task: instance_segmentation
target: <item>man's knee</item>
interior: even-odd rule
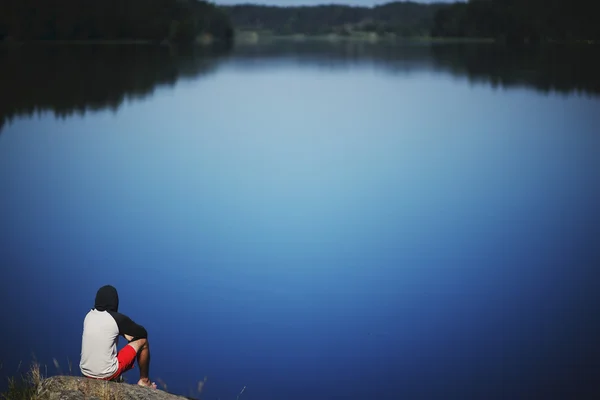
[[[145,338],[141,338],[133,341],[130,341],[128,345],[131,346],[138,352],[142,349],[148,347],[148,340]]]

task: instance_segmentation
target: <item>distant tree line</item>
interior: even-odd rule
[[[232,39],[233,30],[228,17],[219,7],[205,1],[193,0],[15,0],[1,0],[0,5],[0,40],[8,38],[21,41],[42,40],[138,40],[190,42],[196,39],[199,35],[208,34],[217,39]]]
[[[246,4],[220,7],[202,0],[1,0],[0,5],[0,39],[31,40],[139,40],[189,42],[204,34],[220,39],[233,39],[233,27],[239,30],[265,32],[280,35],[300,34],[315,35],[335,34],[350,35],[357,32],[376,33],[380,35],[392,34],[403,37],[420,36],[494,38],[509,42],[558,40],[562,41],[585,40],[600,40],[600,28],[592,1],[586,0],[471,0],[467,2],[422,4],[412,1],[398,1],[372,7],[333,5],[283,7]]]
[[[600,39],[600,25],[593,1],[583,0],[471,0],[466,3],[456,3],[436,11],[432,32],[433,36],[470,37],[490,37],[500,39],[507,42],[521,43],[525,41],[536,42],[552,40],[561,41],[588,40]]]
[[[286,35],[291,34],[319,35],[332,33],[347,35],[357,32],[374,32],[382,35],[391,34],[408,37],[417,36],[493,38],[508,42],[536,42],[550,40],[567,41],[600,39],[600,23],[594,8],[594,2],[587,0],[470,0],[466,2],[422,4],[411,1],[392,2],[374,7],[360,7],[337,5],[282,7],[246,4],[224,7],[236,29]]]
[[[342,35],[347,35],[357,31],[364,32],[374,32],[380,34],[392,33],[401,36],[428,36],[433,25],[435,12],[448,6],[444,3],[424,4],[411,1],[393,2],[373,7],[362,7],[339,5],[301,6],[289,7],[269,6],[246,4],[222,7],[229,16],[236,29],[249,31],[268,32],[281,35],[297,34],[318,35],[334,33]]]

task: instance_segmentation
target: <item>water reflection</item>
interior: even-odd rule
[[[93,110],[110,109],[117,110],[126,98],[143,98],[151,94],[158,85],[173,85],[179,78],[195,78],[214,71],[224,55],[229,54],[226,49],[172,49],[148,47],[114,46],[56,47],[30,47],[15,49],[0,49],[0,76],[11,78],[0,80],[0,132],[6,123],[19,116],[30,116],[41,111],[52,111],[58,118]],[[324,42],[276,42],[264,44],[238,46],[233,53],[232,62],[244,68],[261,68],[265,63],[286,62],[330,68],[346,68],[358,65],[374,65],[379,69],[394,73],[409,73],[419,71],[430,71],[468,78],[472,82],[510,89],[524,87],[544,93],[583,94],[595,96],[600,95],[600,62],[594,46],[562,46],[510,48],[488,44],[410,44],[334,43]]]
[[[178,79],[198,77],[214,71],[216,65],[227,53],[227,49],[174,48],[139,46],[38,46],[40,47],[0,48],[0,76],[8,78],[0,80],[0,130],[15,117],[32,116],[37,112],[51,111],[58,117],[64,118],[76,113],[106,109],[117,110],[126,98],[140,99],[152,94],[156,87],[162,85],[173,85]]]
[[[508,48],[503,46],[484,45],[449,45],[445,46],[432,46],[432,53],[435,64],[444,70],[449,71],[458,76],[467,76],[471,81],[480,82],[504,88],[524,87],[531,88],[544,93],[559,93],[563,94],[582,93],[596,96],[600,94],[600,78],[598,74],[600,70],[600,60],[597,46],[559,46]]]
[[[597,55],[598,48],[594,46],[531,46],[515,48],[490,44],[426,44],[411,42],[396,44],[305,42],[289,43],[275,42],[267,45],[253,46],[244,46],[237,49],[235,58],[246,61],[245,65],[260,64],[259,60],[268,59],[276,60],[291,59],[298,63],[313,64],[325,67],[338,68],[360,63],[369,63],[391,72],[404,73],[421,70],[432,70],[438,72],[450,73],[456,76],[465,77],[472,81],[505,88],[525,87],[546,93],[557,92],[566,94],[583,93],[590,95],[600,95],[600,78],[597,73],[600,69],[600,59]]]

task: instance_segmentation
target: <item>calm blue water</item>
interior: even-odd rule
[[[247,385],[241,399],[470,399],[597,398],[600,394],[600,296],[600,84],[542,71],[548,65],[516,64],[504,52],[496,56],[507,62],[473,68],[479,50],[434,51],[428,47],[371,50],[307,47],[239,49],[223,57],[193,56],[154,58],[156,69],[134,58],[116,62],[96,71],[77,66],[97,65],[92,54],[62,62],[63,53],[52,57],[55,68],[39,66],[3,91],[0,142],[0,280],[1,322],[0,375],[11,375],[34,354],[52,374],[78,368],[82,323],[100,285],[113,284],[120,292],[121,310],[148,329],[151,346],[151,377],[165,381],[169,390],[190,396],[205,375],[204,399],[233,399]],[[61,71],[61,66],[86,73],[81,80],[68,74],[44,80],[33,75]],[[15,54],[14,71],[36,67]],[[126,85],[135,81],[143,93],[133,93]],[[104,81],[122,80],[110,88]],[[142,75],[153,76],[145,87]],[[137,368],[126,379],[136,380]]]

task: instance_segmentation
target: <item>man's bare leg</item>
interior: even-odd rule
[[[149,367],[150,359],[149,344],[147,339],[139,339],[128,344],[128,345],[133,347],[136,351],[137,355],[138,366],[140,370],[140,378],[138,382],[138,385],[149,387],[156,389],[157,385],[149,380]],[[125,334],[126,339],[130,340],[134,338]]]

